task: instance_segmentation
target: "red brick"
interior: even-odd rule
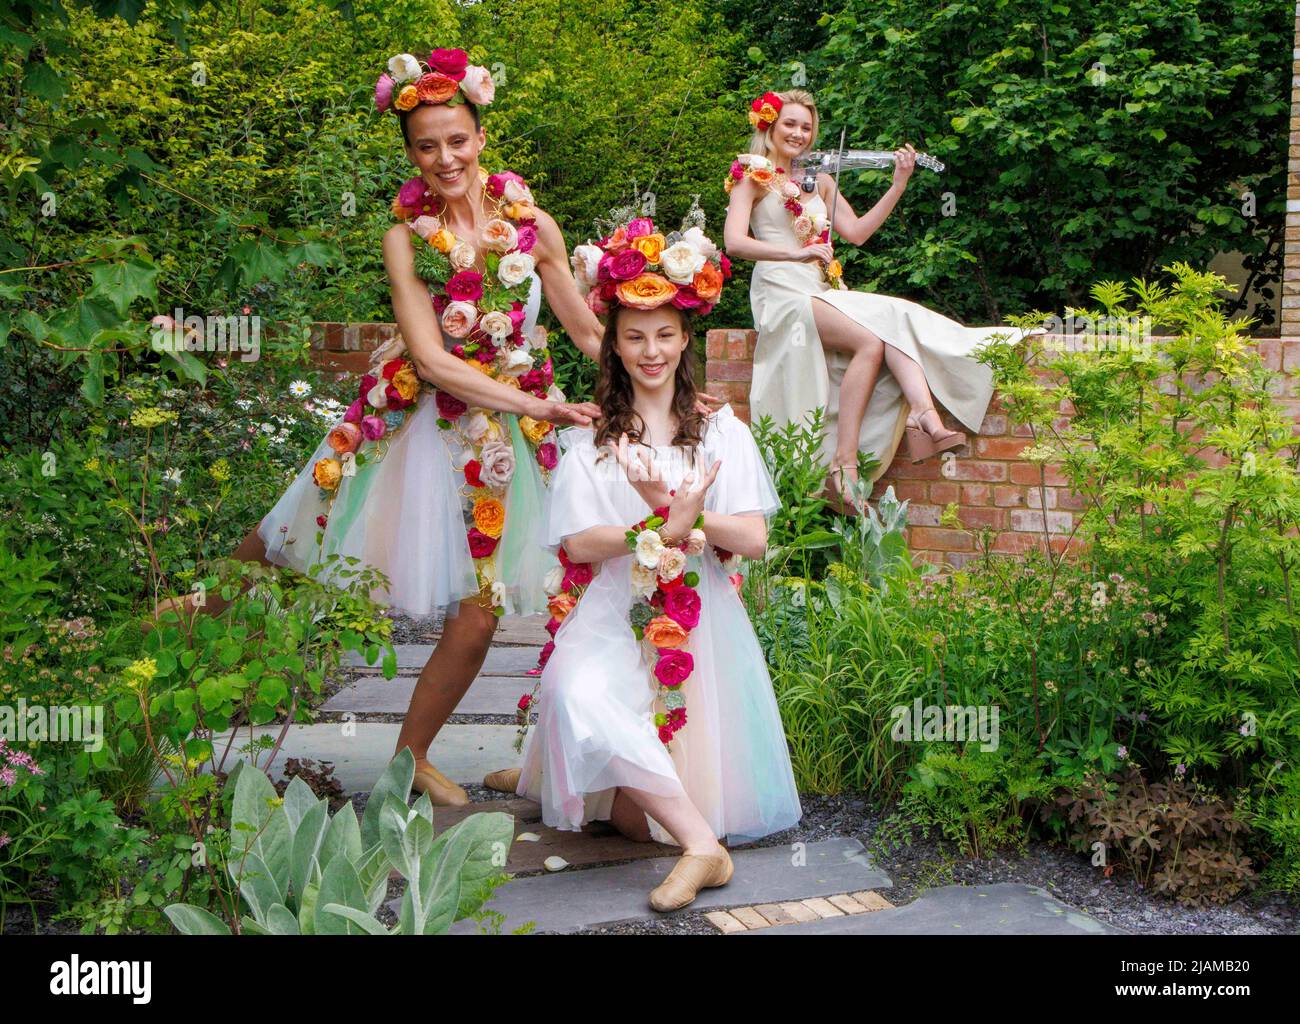
[[[1002,415],[986,415],[982,423],[978,432],[982,436],[998,436],[1005,435],[1007,431],[1007,418]]]
[[[1283,372],[1293,372],[1300,368],[1300,339],[1285,338],[1280,340],[1282,356],[1281,368]]]
[[[965,531],[917,526],[911,528],[909,544],[912,548],[939,551],[971,551],[974,546],[973,538]]]
[[[1041,509],[1044,494],[1046,498],[1046,507],[1050,510],[1057,508],[1058,498],[1058,489],[1053,487],[1040,488],[1030,487],[1025,490],[1026,504],[1029,509]]]
[[[1007,554],[1021,554],[1034,550],[1043,550],[1043,542],[1041,536],[1025,533],[1002,533],[996,539],[993,546],[995,552]]]
[[[1042,480],[1051,486],[1067,486],[1069,482],[1055,465],[1046,465],[1045,479],[1040,472],[1039,464],[1026,462],[1012,464],[1010,468],[1010,480],[1014,483],[1037,486]]]
[[[1001,507],[1013,507],[1018,506],[1022,507],[1027,504],[1023,487],[1011,485],[994,487],[994,505]]]
[[[937,481],[929,485],[929,497],[931,501],[937,504],[945,505],[961,501],[961,487],[957,484]]]
[[[933,505],[915,504],[909,504],[907,511],[907,521],[909,525],[931,527],[939,525],[943,511],[941,507]]]
[[[710,360],[708,364],[707,373],[709,380],[743,381],[751,381],[753,366],[752,361],[740,360]]]
[[[962,484],[961,489],[961,504],[975,506],[986,506],[992,504],[990,486],[986,484]]]
[[[1012,436],[1029,438],[1033,436],[1033,431],[1029,424],[1016,424],[1011,431]]]
[[[711,329],[706,334],[705,352],[707,360],[711,360],[723,358],[727,331],[720,329]]]
[[[874,498],[882,497],[888,488],[892,486],[897,499],[924,503],[927,499],[928,484],[924,481],[908,481],[902,480],[896,481],[883,477],[876,481],[872,496]],[[932,497],[928,500],[937,500]],[[938,486],[937,484],[928,487]]]
[[[958,511],[958,517],[962,524],[970,529],[987,529],[1000,531],[1006,529],[1007,523],[1007,513],[1005,509],[961,507]]]
[[[999,482],[1007,480],[1008,467],[1006,462],[990,462],[971,459],[955,459],[952,463],[954,470],[951,479],[977,481]]]
[[[725,358],[731,360],[752,360],[756,335],[753,331],[733,331],[729,332],[724,351]]]
[[[896,479],[925,480],[935,480],[941,478],[939,459],[933,458],[914,465],[901,449],[884,476]]]
[[[336,372],[362,374],[369,368],[370,353],[359,351],[340,352],[330,351],[317,351],[312,354],[312,360],[315,364],[323,369]]]
[[[1281,368],[1281,355],[1282,347],[1280,339],[1262,339],[1256,342],[1258,352],[1261,359],[1268,368],[1277,371]],[[1300,277],[1299,272],[1296,277]]]
[[[981,437],[976,439],[976,451],[979,456],[992,459],[1018,459],[1023,449],[1027,447],[1030,442],[1014,438],[991,438]]]

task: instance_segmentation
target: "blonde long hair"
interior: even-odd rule
[[[812,128],[811,137],[805,151],[815,148],[819,130],[819,115],[814,96],[805,90],[793,89],[776,93],[783,103],[793,103],[807,107],[811,111]],[[761,156],[768,156],[768,138],[771,128],[766,131],[753,130],[747,152]]]

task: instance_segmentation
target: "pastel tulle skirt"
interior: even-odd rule
[[[688,724],[673,738],[671,754],[660,740],[653,722],[655,680],[629,625],[631,555],[607,561],[555,634],[555,648],[542,674],[537,724],[530,731],[524,751],[518,793],[541,803],[544,824],[562,830],[578,830],[591,819],[609,819],[616,787],[633,787],[663,796],[689,796],[717,836],[733,843],[756,839],[796,825],[802,815],[781,721],[761,647],[732,584],[710,549],[703,558],[700,620],[685,649],[693,655],[696,668],[684,685]],[[655,841],[676,842],[653,818],[647,818]]]
[[[466,455],[456,432],[438,427],[438,411],[431,393],[425,391],[379,460],[356,467],[355,475],[344,476],[332,500],[312,479],[316,460],[335,455],[324,439],[259,527],[269,560],[304,573],[333,554],[354,557],[385,574],[390,584],[371,596],[396,611],[417,618],[456,613],[459,601],[479,596],[482,589],[468,541],[471,501],[462,468]],[[544,576],[555,560],[540,543],[545,488],[538,467],[513,414],[490,413],[514,447],[516,468],[505,497],[505,523],[490,571],[504,586],[505,614],[531,615],[545,610]],[[327,516],[324,530],[317,524],[320,516]]]

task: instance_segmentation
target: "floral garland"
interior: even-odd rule
[[[412,109],[421,103],[456,105],[467,100],[478,106],[490,105],[495,96],[495,80],[485,67],[469,64],[464,49],[439,49],[432,51],[424,63],[408,53],[396,55],[388,61],[387,72],[381,74],[376,81],[374,92],[375,107],[380,114],[391,110],[394,114]]]
[[[516,173],[489,175],[480,171],[484,192],[495,206],[479,240],[485,252],[485,274],[475,271],[476,248],[442,224],[442,202],[418,176],[406,182],[393,202],[393,211],[411,230],[415,271],[428,285],[433,306],[447,335],[459,341],[449,351],[479,372],[542,398],[552,397],[554,374],[545,329],[537,326],[526,338],[523,332],[528,291],[535,268],[536,210],[530,190]],[[370,371],[361,378],[358,397],[326,439],[339,458],[320,458],[313,468],[313,478],[331,505],[343,476],[355,474],[355,467],[380,459],[422,390],[434,391],[440,429],[454,430],[460,439],[467,499],[467,540],[482,598],[489,601],[496,615],[504,614],[505,592],[494,557],[505,526],[505,496],[517,465],[505,413],[470,407],[454,395],[421,381],[400,337],[375,353]],[[519,416],[519,426],[545,481],[559,460],[550,422]],[[323,530],[328,524],[328,513],[316,521]]]
[[[751,124],[757,131],[766,132],[776,120],[783,106],[783,102],[779,95],[768,91],[753,101],[747,116]]]
[[[801,187],[790,178],[784,169],[776,167],[767,157],[751,153],[740,153],[732,164],[724,183],[724,190],[730,195],[735,183],[747,177],[762,189],[779,197],[792,219],[792,229],[801,246],[830,242],[830,226],[827,214],[811,214],[800,200]],[[837,288],[847,288],[842,279],[842,267],[836,258],[825,269],[828,280]]]

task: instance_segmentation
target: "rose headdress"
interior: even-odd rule
[[[469,64],[465,50],[439,48],[432,51],[425,62],[408,53],[398,54],[388,60],[388,70],[380,75],[376,82],[374,96],[376,109],[381,113],[391,110],[395,113],[411,110],[421,103],[454,105],[468,100],[477,106],[486,106],[494,100],[495,82],[486,67]]]
[[[747,116],[752,126],[760,132],[766,131],[776,120],[783,105],[781,98],[776,94],[769,91],[753,101]]]
[[[731,265],[725,254],[703,232],[703,213],[694,205],[679,230],[664,236],[650,217],[638,216],[618,225],[597,243],[589,242],[575,247],[571,260],[579,287],[586,293],[587,304],[598,315],[605,315],[614,304],[639,309],[652,309],[667,304],[705,316],[717,303],[724,281],[731,276]]]

